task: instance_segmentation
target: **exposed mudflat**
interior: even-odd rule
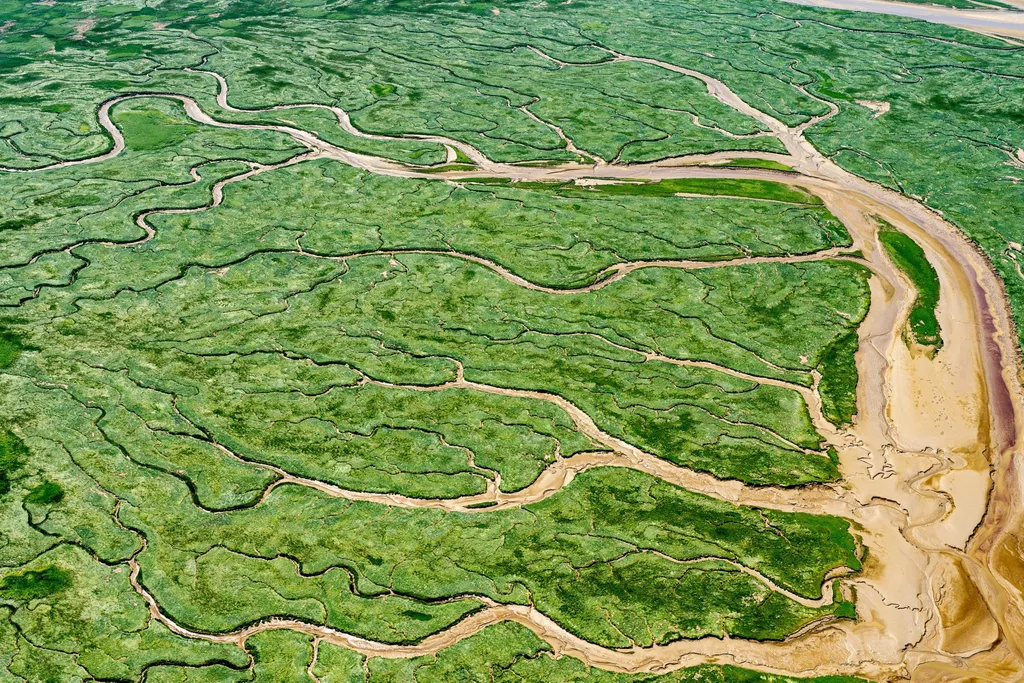
[[[605,179],[725,178],[774,180],[815,192],[848,229],[871,272],[871,309],[859,332],[859,413],[854,427],[839,431],[824,421],[816,392],[800,387],[816,426],[839,453],[844,480],[840,485],[787,489],[749,487],[672,465],[602,431],[584,411],[555,395],[489,386],[458,378],[422,391],[472,390],[545,400],[564,409],[582,431],[608,450],[557,460],[530,488],[504,495],[495,486],[479,496],[452,500],[425,500],[350,491],[278,471],[284,482],[312,487],[331,495],[398,505],[469,511],[468,505],[489,501],[503,508],[539,500],[562,488],[583,468],[612,465],[636,468],[695,491],[743,504],[839,515],[852,520],[869,556],[863,573],[838,580],[843,592],[856,595],[858,620],[815,623],[782,643],[706,638],[647,648],[607,649],[579,639],[533,608],[490,604],[461,622],[410,647],[375,643],[314,624],[272,620],[229,634],[197,634],[171,621],[142,583],[138,562],[132,560],[132,584],[147,601],[154,617],[182,636],[240,644],[259,631],[288,628],[376,656],[404,657],[435,652],[500,620],[523,623],[559,651],[609,671],[658,672],[701,663],[730,663],[766,671],[799,674],[859,674],[885,680],[1017,680],[1024,675],[1024,569],[1019,540],[1022,517],[1022,474],[1012,461],[1021,441],[1020,366],[1002,285],[985,260],[949,223],[913,200],[848,173],[817,152],[802,136],[806,125],[793,129],[746,104],[721,81],[676,65],[613,53],[615,59],[641,61],[700,79],[715,98],[758,120],[787,147],[788,155],[742,153],[709,155],[627,166],[601,163],[532,167],[493,163],[467,144],[441,137],[422,137],[461,151],[476,163],[476,170],[437,172],[348,151],[288,126],[224,123],[203,112],[192,98],[174,95],[192,119],[211,126],[284,131],[311,151],[286,163],[326,157],[375,173],[461,182],[481,177],[539,181]],[[877,241],[878,216],[919,242],[940,277],[942,299],[937,312],[945,345],[934,357],[906,344],[903,333],[914,295],[909,282],[889,261]],[[707,268],[724,264],[673,261],[626,263],[610,268],[593,284],[573,292],[591,291],[644,267]],[[782,161],[797,172],[700,166],[733,157],[756,157]],[[99,120],[115,141],[110,153],[55,166],[95,162],[115,156],[124,149],[123,137],[110,119],[110,108],[130,95],[103,105]],[[540,287],[482,258],[449,252],[419,252],[474,260],[519,286],[562,294],[571,292]],[[210,206],[220,204],[223,186],[275,167],[256,167],[215,186]],[[744,260],[810,260],[837,256],[831,251],[808,256]],[[343,129],[360,136],[343,111],[333,109]],[[219,105],[229,110],[227,83],[220,76]],[[142,215],[138,220],[148,239],[154,234]],[[849,4],[893,4],[876,0],[851,0]],[[781,591],[754,571],[752,576]]]
[[[918,4],[888,0],[783,0],[791,3],[833,9],[839,9],[892,15],[949,25],[984,33],[1024,39],[1024,12],[995,9],[961,9],[929,4]],[[1000,0],[1005,4],[1013,4],[1024,9],[1024,4],[1019,0]]]

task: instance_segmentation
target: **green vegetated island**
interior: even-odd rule
[[[783,154],[786,148],[763,124],[714,98],[699,79],[616,54],[641,55],[722,79],[746,102],[793,127],[839,109],[806,135],[839,165],[940,208],[987,251],[1024,316],[1018,211],[1023,204],[1021,51],[997,39],[883,17],[843,15],[773,3],[632,3],[292,2],[27,3],[0,0],[0,502],[0,680],[211,681],[784,681],[783,676],[709,665],[659,675],[615,673],[563,655],[523,624],[504,618],[421,654],[377,656],[358,645],[417,646],[499,610],[532,609],[582,641],[613,651],[709,637],[778,642],[814,623],[855,619],[854,596],[832,580],[862,569],[856,530],[843,518],[736,505],[612,459],[625,451],[695,476],[785,490],[841,479],[818,419],[840,427],[855,419],[857,328],[869,309],[868,277],[845,227],[813,193],[784,183],[789,164],[743,154]],[[780,180],[678,179],[636,183],[516,182],[471,171],[482,168],[474,150],[490,162],[532,168],[571,163],[615,166],[734,151],[726,167],[778,173]],[[937,279],[918,246],[901,233],[882,231],[886,251],[919,290],[907,340],[938,348]],[[340,149],[418,171],[418,178],[377,172],[310,150],[288,130],[306,131]],[[538,494],[545,473],[591,460],[568,484]],[[858,100],[892,103],[882,117]],[[812,390],[822,397],[819,417],[807,402]]]
[[[887,254],[911,281],[917,293],[908,320],[908,332],[914,341],[935,351],[942,347],[941,330],[936,314],[940,294],[939,280],[934,268],[928,261],[921,247],[909,237],[885,225],[879,232],[879,238]]]

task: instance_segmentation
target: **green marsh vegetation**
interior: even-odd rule
[[[705,258],[814,251],[849,244],[840,223],[820,206],[734,199],[591,195],[563,197],[547,188],[483,186],[375,178],[323,161],[281,169],[226,188],[224,204],[203,213],[153,215],[154,238],[132,248],[89,242],[71,250],[86,265],[22,303],[10,333],[23,348],[13,360],[2,400],[29,449],[10,499],[30,513],[8,518],[4,562],[17,571],[33,556],[78,576],[94,552],[116,568],[141,547],[142,580],[172,617],[201,630],[225,631],[273,616],[292,617],[389,642],[414,642],[482,608],[470,594],[519,603],[534,600],[563,625],[591,640],[612,645],[719,634],[778,639],[814,619],[850,611],[842,601],[808,609],[714,556],[749,564],[786,589],[814,599],[828,570],[859,565],[847,522],[832,518],[770,513],[722,504],[630,471],[606,468],[581,475],[566,490],[525,510],[456,514],[349,503],[294,486],[280,486],[260,502],[278,476],[260,463],[357,490],[442,498],[478,493],[498,477],[505,492],[525,487],[554,459],[604,447],[580,433],[566,413],[547,401],[462,390],[415,391],[452,380],[458,360],[470,381],[564,395],[590,413],[601,427],[671,460],[734,477],[790,485],[837,477],[797,392],[707,370],[644,360],[641,351],[711,361],[804,385],[828,340],[856,326],[867,299],[862,268],[845,262],[728,266],[693,272],[649,268],[588,294],[559,295],[513,285],[489,267],[446,253],[454,247],[562,288],[586,284],[626,256]],[[138,237],[122,224],[145,205],[202,206],[204,183],[186,182],[143,189],[120,201],[101,194],[72,210],[82,224],[125,240]],[[161,670],[173,676],[172,660],[203,661],[205,649],[182,641],[180,657],[165,654]],[[512,218],[532,251],[519,253],[497,227]],[[566,224],[586,247],[582,263],[562,249]],[[623,230],[614,214],[649,215],[647,231]],[[840,271],[849,287],[825,302],[816,293]],[[46,596],[75,610],[88,585]],[[611,506],[619,526],[593,537],[589,529]],[[801,321],[799,345],[780,320]],[[21,291],[34,291],[33,273],[22,271]],[[302,205],[344,219],[323,221]],[[574,569],[550,558],[571,556]],[[765,520],[784,534],[765,533]],[[787,557],[819,558],[796,565]]]
[[[731,167],[744,168],[763,168],[765,169],[792,172],[793,168],[783,163],[774,160],[751,158],[738,158],[719,165]]]
[[[0,496],[9,493],[14,479],[28,460],[30,454],[22,441],[14,434],[5,428],[0,433]]]
[[[860,568],[845,520],[740,508],[688,492],[627,469],[603,468],[582,473],[567,489],[522,509],[469,513],[394,508],[329,498],[295,486],[278,487],[261,506],[228,513],[219,519],[181,499],[179,483],[162,495],[153,490],[144,507],[133,508],[124,520],[154,540],[140,556],[147,584],[170,615],[196,629],[211,631],[230,630],[273,614],[290,616],[385,642],[414,641],[481,607],[474,594],[513,604],[531,603],[580,637],[608,646],[663,643],[676,639],[728,632],[746,637],[778,639],[803,624],[842,609],[842,600],[815,609],[798,604],[715,557],[752,563],[773,581],[811,599],[819,596],[824,575],[834,567]],[[307,520],[301,538],[291,530],[299,518]],[[807,560],[798,567],[788,559],[796,553]],[[728,605],[750,605],[732,617]]]
[[[196,125],[175,101],[139,97],[112,108],[128,149],[110,161],[0,177],[1,411],[0,675],[126,680],[282,680],[303,675],[312,647],[299,633],[261,633],[245,651],[175,636],[155,621],[129,583],[127,559],[138,553],[142,580],[168,614],[194,627],[222,632],[273,616],[290,616],[390,642],[417,642],[483,607],[473,595],[537,607],[579,636],[614,647],[709,635],[777,639],[822,616],[852,617],[848,602],[806,608],[729,563],[737,562],[811,600],[829,569],[859,569],[854,536],[842,519],[767,512],[726,504],[620,468],[589,470],[556,494],[524,508],[453,514],[336,499],[280,480],[273,468],[353,490],[433,499],[523,489],[556,459],[603,448],[551,400],[457,388],[423,392],[458,377],[500,389],[527,390],[571,401],[609,434],[676,464],[755,485],[799,486],[839,477],[796,389],[758,382],[768,377],[806,388],[817,368],[826,418],[842,425],[854,414],[856,329],[867,309],[866,270],[848,261],[733,265],[695,270],[644,268],[593,292],[542,292],[508,281],[490,263],[538,287],[565,290],[589,286],[628,262],[780,257],[851,246],[842,224],[811,196],[774,182],[704,180],[594,186],[411,180],[369,175],[327,160],[308,161],[225,186],[223,205],[202,213],[149,215],[156,236],[142,243],[136,217],[154,208],[198,208],[210,203],[213,184],[303,152],[287,134]],[[112,143],[94,116],[101,103],[126,92],[183,93],[219,120],[294,124],[345,148],[415,164],[443,164],[444,148],[423,140],[370,140],[345,134],[323,108],[234,113],[217,107],[215,79],[183,67],[212,69],[228,78],[231,104],[244,109],[310,103],[344,108],[360,130],[381,135],[442,135],[466,142],[498,161],[541,164],[577,159],[557,129],[588,156],[625,164],[714,151],[783,152],[756,122],[722,105],[693,77],[614,57],[605,48],[674,62],[722,79],[746,101],[793,126],[828,112],[816,96],[837,103],[839,115],[808,130],[810,140],[852,171],[924,199],[978,240],[1005,277],[1019,316],[1024,290],[1015,269],[1019,226],[1019,50],[991,39],[940,27],[777,4],[769,14],[733,1],[709,11],[690,2],[616,4],[222,2],[214,8],[176,1],[153,7],[21,4],[0,0],[0,16],[12,18],[0,44],[0,165],[27,168],[103,153]],[[546,646],[519,626],[502,623],[426,659],[369,661],[370,680],[637,680],[546,656]],[[320,680],[364,680],[363,662],[350,651],[322,645],[316,671]],[[656,680],[768,681],[780,679],[729,668],[700,667]],[[895,245],[907,272],[927,275],[906,245]],[[891,110],[877,117],[856,100],[890,101]],[[711,363],[745,377],[672,361]],[[733,165],[786,170],[742,157]],[[936,174],[933,154],[952,161]]]
[[[451,391],[402,400],[412,423],[385,404],[402,393],[400,388],[364,386],[362,377],[403,385],[436,385],[454,379],[456,362],[465,366],[466,379],[494,386],[554,393],[580,406],[605,430],[675,462],[750,482],[791,485],[836,478],[834,466],[817,451],[822,445],[797,391],[660,360],[644,362],[643,352],[657,352],[670,358],[709,362],[806,386],[826,346],[860,321],[866,310],[866,271],[851,263],[762,264],[691,271],[649,267],[594,292],[559,296],[511,284],[488,267],[448,255],[405,253],[354,256],[343,262],[291,253],[296,234],[282,231],[277,246],[268,253],[236,255],[176,274],[172,268],[141,292],[94,300],[78,315],[89,349],[124,347],[124,337],[146,339],[145,361],[131,380],[177,393],[167,379],[203,372],[207,378],[178,405],[216,424],[219,441],[276,464],[309,459],[304,443],[318,434],[317,443],[347,466],[338,484],[351,487],[361,445],[411,438],[374,431],[382,427],[410,429],[443,402],[468,409],[473,403]],[[588,448],[571,430],[538,427],[547,437],[530,449],[502,439],[476,465],[498,469],[510,491],[529,484],[560,443],[567,455]],[[177,231],[165,223],[131,268],[140,284]],[[442,443],[456,436],[438,417],[441,437],[421,434],[469,475],[465,458]],[[238,234],[239,223],[204,217],[202,248],[216,245],[212,226]],[[124,364],[136,351],[116,360],[104,352],[90,361],[94,365]],[[261,380],[271,389],[282,372],[280,392],[254,391]],[[174,256],[206,261],[179,247]],[[273,418],[297,410],[293,423]],[[476,448],[464,435],[452,443]],[[287,391],[313,381],[300,395]],[[314,466],[323,474],[330,465],[323,460]],[[214,314],[231,305],[237,312]],[[118,321],[109,330],[101,321]]]
[[[92,559],[87,551],[70,545],[59,545],[16,571],[5,570],[0,581],[0,612],[6,616],[0,629],[0,642],[5,675],[33,680],[86,680],[93,678],[129,680],[151,666],[173,662],[186,667],[223,665],[239,671],[246,666],[246,654],[232,646],[185,640],[173,634],[160,624],[151,620],[143,599],[129,586],[127,566],[106,566]]]
[[[738,2],[728,10],[734,22],[679,1],[631,14],[615,9],[552,5],[528,9],[515,2],[497,16],[481,5],[439,2],[412,9],[403,3],[311,4],[274,8],[275,20],[266,20],[267,6],[228,4],[216,18],[171,2],[154,9],[95,16],[100,21],[81,41],[71,40],[77,22],[91,13],[65,3],[59,8],[12,6],[3,14],[17,19],[5,34],[4,60],[13,75],[5,83],[3,164],[27,166],[95,153],[109,144],[94,120],[95,107],[112,94],[143,90],[189,91],[212,113],[227,119],[235,116],[216,110],[211,77],[175,70],[198,63],[216,47],[205,66],[223,73],[233,85],[232,103],[248,107],[307,102],[342,105],[367,132],[444,134],[463,139],[497,160],[522,161],[572,158],[553,129],[528,117],[519,106],[566,130],[579,146],[630,162],[696,150],[702,135],[715,137],[704,151],[769,144],[771,137],[733,138],[692,123],[712,124],[734,135],[756,134],[756,126],[703,94],[697,81],[644,64],[616,62],[596,44],[627,53],[647,53],[723,79],[743,98],[794,126],[828,110],[793,86],[838,104],[840,114],[808,130],[808,137],[844,167],[922,199],[962,227],[986,251],[1007,282],[1013,300],[1024,295],[1016,264],[1024,237],[1014,232],[1020,189],[1014,126],[1019,126],[1018,50],[994,39],[919,21],[908,31],[900,18],[837,13],[782,4],[762,16]],[[327,112],[288,110],[266,116],[317,117],[316,131],[331,129]],[[856,101],[889,102],[891,110],[879,117]],[[722,55],[716,53],[735,32],[750,40]],[[529,36],[529,46],[571,66],[562,66],[507,37],[512,34]],[[950,160],[947,173],[934,174],[934,157]],[[409,159],[418,143],[410,142],[397,158]],[[413,21],[437,25],[429,31],[414,30]],[[392,48],[373,52],[386,35]],[[166,30],[153,30],[153,22],[170,22]],[[351,145],[377,144],[353,139]]]
[[[940,284],[936,271],[928,261],[922,248],[912,238],[884,224],[878,236],[888,256],[908,278],[916,290],[916,297],[908,319],[908,333],[912,341],[931,349],[933,354],[942,348],[941,330],[935,312],[939,302]]]
[[[30,570],[20,574],[7,575],[0,583],[0,593],[7,598],[20,601],[34,600],[49,596],[62,591],[71,584],[71,574],[67,571],[53,566],[49,566],[39,570]]]
[[[749,180],[683,178],[666,180],[650,183],[619,183],[598,185],[588,188],[589,191],[613,195],[668,197],[680,195],[727,196],[772,201],[802,205],[819,205],[823,202],[819,198],[798,188],[769,181]]]
[[[857,332],[850,331],[832,342],[822,355],[820,369],[822,376],[818,386],[818,391],[822,401],[822,410],[826,418],[832,423],[838,426],[850,424],[857,412],[856,393],[858,378],[855,357],[859,344]]]
[[[597,188],[541,183],[467,183],[454,186],[445,182],[398,179],[371,175],[330,162],[316,161],[274,171],[230,188],[219,208],[189,217],[155,216],[152,221],[161,231],[135,259],[140,274],[159,271],[163,264],[148,257],[150,250],[185,249],[193,261],[212,264],[211,257],[224,262],[271,246],[282,249],[293,247],[296,236],[308,252],[327,255],[409,249],[452,250],[490,260],[539,285],[563,289],[590,285],[608,268],[622,262],[671,259],[717,261],[753,256],[804,254],[850,245],[850,238],[842,224],[825,209],[794,189],[785,195],[789,204],[726,198],[674,197],[679,188],[735,194],[734,186],[713,184],[666,186],[601,185]],[[310,213],[293,210],[297,203],[305,201],[337,219],[315,221]],[[771,193],[787,191],[783,186],[767,182]],[[204,241],[182,239],[197,232],[204,235]],[[217,226],[225,220],[234,224],[230,231]],[[261,211],[250,210],[259,201]],[[190,230],[180,227],[187,219]]]

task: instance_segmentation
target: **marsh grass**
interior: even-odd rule
[[[897,266],[909,278],[917,293],[908,321],[909,339],[929,349],[932,354],[937,353],[943,346],[940,326],[936,316],[936,308],[939,302],[940,284],[936,271],[928,261],[922,248],[908,236],[888,226],[879,231],[879,238],[887,254]]]

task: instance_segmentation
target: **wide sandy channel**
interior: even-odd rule
[[[783,0],[794,4],[835,9],[884,14],[922,20],[966,29],[981,33],[1003,36],[1018,39],[1024,38],[1024,11],[989,9],[961,9],[929,4],[915,4],[890,0]],[[1005,4],[1015,5],[1024,10],[1024,3],[1020,0],[999,0]]]

